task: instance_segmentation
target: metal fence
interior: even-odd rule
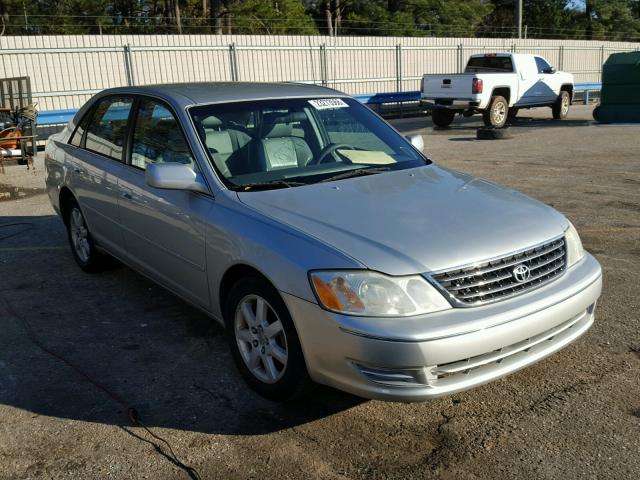
[[[329,86],[352,94],[416,90],[423,73],[445,73],[462,71],[470,54],[493,51],[507,51],[540,54],[559,69],[574,73],[577,82],[599,81],[603,63],[611,52],[638,50],[638,43],[541,40],[366,37],[318,37],[293,36],[273,37],[247,36],[117,36],[0,37],[0,78],[28,75],[31,79],[35,98],[41,110],[77,108],[96,92],[113,86],[192,81],[293,81]]]

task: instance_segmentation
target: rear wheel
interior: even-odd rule
[[[553,118],[557,120],[564,119],[568,116],[569,109],[570,105],[570,96],[568,91],[562,90],[556,101],[552,107]]]
[[[97,250],[93,239],[87,225],[83,214],[76,200],[70,197],[66,202],[64,209],[65,215],[65,221],[72,253],[75,260],[82,270],[86,272],[96,272],[102,270],[107,262],[107,257]]]
[[[452,122],[455,116],[455,112],[451,110],[439,108],[436,108],[431,111],[432,120],[435,125],[439,127],[445,127],[449,126]]]
[[[502,128],[506,123],[508,115],[508,103],[504,97],[497,95],[491,98],[488,108],[483,111],[483,119],[486,126],[497,128]]]
[[[250,387],[263,396],[275,400],[286,400],[298,397],[304,393],[311,383],[307,371],[299,339],[286,305],[274,287],[261,277],[249,277],[238,281],[231,289],[224,308],[224,314],[228,339],[234,361],[243,377]]]

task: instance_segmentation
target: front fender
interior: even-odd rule
[[[209,285],[212,302],[212,312],[218,319],[222,319],[219,294],[222,278],[229,269],[238,264],[250,266],[263,274],[278,290],[312,302],[316,302],[307,277],[308,270],[317,269],[344,269],[365,268],[360,262],[315,239],[243,206],[233,199],[234,191],[219,192],[216,198],[216,204],[211,211],[206,234],[206,250]]]

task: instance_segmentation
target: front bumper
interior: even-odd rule
[[[299,335],[310,375],[314,380],[363,397],[399,401],[420,401],[469,389],[509,374],[538,361],[571,343],[588,330],[594,321],[594,309],[602,287],[601,265],[590,255],[586,253],[583,259],[550,284],[517,297],[490,305],[466,309],[455,308],[418,317],[402,318],[372,318],[345,316],[326,311],[315,304],[284,293],[283,297],[289,308]]]

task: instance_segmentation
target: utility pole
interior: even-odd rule
[[[518,39],[522,39],[522,29],[523,7],[523,0],[516,0],[516,20],[518,32]]]

